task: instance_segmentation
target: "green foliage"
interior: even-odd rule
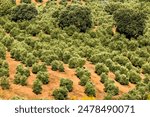
[[[68,63],[70,58],[71,58],[70,52],[68,51],[64,51],[63,54],[63,61],[66,65]]]
[[[61,11],[58,19],[59,24],[58,22],[59,27],[63,28],[68,27],[72,25],[76,26],[80,31],[80,32],[84,32],[89,28],[91,28],[92,24],[91,16],[91,12],[89,8],[81,6],[75,5],[73,6],[69,6],[65,9]]]
[[[134,84],[136,84],[141,81],[141,77],[140,76],[136,71],[132,70],[131,69],[128,73],[129,81]]]
[[[9,79],[10,78],[5,77],[1,77],[0,80],[0,86],[1,86],[3,90],[9,89],[10,88]]]
[[[87,82],[85,86],[85,91],[84,91],[87,96],[91,97],[95,97],[96,95],[96,91],[94,85],[93,86],[92,82]]]
[[[128,49],[132,51],[136,50],[138,48],[139,44],[136,40],[130,40],[128,43]]]
[[[41,60],[47,64],[47,65],[51,65],[52,61],[57,60],[59,59],[57,55],[55,54],[50,55],[44,54],[41,56]]]
[[[150,63],[145,63],[142,67],[144,75],[145,74],[147,74],[145,73],[150,74]]]
[[[30,75],[30,72],[28,68],[24,68],[22,64],[21,64],[17,66],[16,70],[16,74],[25,75],[27,77],[31,76]]]
[[[0,17],[4,15],[8,15],[6,14],[10,11],[9,10],[13,5],[11,1],[9,0],[0,0]]]
[[[106,92],[109,94],[113,95],[111,96],[118,95],[119,91],[118,87],[115,86],[113,81],[109,80],[107,80],[104,84],[105,87],[104,90]]]
[[[122,7],[121,3],[119,2],[111,2],[105,6],[105,11],[112,15],[113,13]]]
[[[20,4],[20,5],[13,7],[11,11],[11,17],[13,21],[16,21],[21,20],[19,21],[26,20],[31,20],[31,19],[36,17],[38,14],[38,10],[37,12],[36,7],[30,4]]]
[[[55,89],[53,92],[53,95],[56,100],[64,100],[68,98],[68,91],[66,87],[60,87],[59,89]]]
[[[73,57],[69,60],[69,68],[72,68],[83,67],[83,66],[85,63],[85,59],[81,58]]]
[[[24,75],[22,75],[19,73],[17,73],[14,77],[14,82],[15,84],[19,84],[23,86],[26,86],[27,85],[27,81],[28,77]]]
[[[6,55],[6,49],[4,45],[0,42],[0,59],[5,59]]]
[[[49,73],[47,72],[43,72],[39,71],[37,74],[36,78],[40,80],[43,84],[48,84],[49,82]]]
[[[28,53],[26,57],[25,62],[26,66],[30,67],[35,63],[37,62],[37,58],[31,53]]]
[[[4,26],[3,27],[7,33],[11,33],[10,32],[14,27],[18,27],[18,25],[16,23],[12,22],[6,22]]]
[[[62,62],[57,60],[53,60],[55,61],[52,61],[51,66],[52,66],[52,70],[55,71],[59,70],[60,72],[64,72],[64,67]]]
[[[115,79],[117,81],[122,85],[128,85],[129,84],[129,80],[128,76],[124,74],[120,74],[120,72],[118,71],[116,72],[115,73],[116,76]]]
[[[100,82],[104,83],[109,79],[107,74],[106,73],[102,73],[100,76],[101,78]]]
[[[4,60],[0,59],[0,77],[8,76],[7,77],[9,76],[9,68],[8,63]]]
[[[76,70],[76,76],[81,79],[83,77],[81,76],[86,76],[90,78],[91,74],[90,73],[87,69],[81,68],[78,67]]]
[[[15,37],[21,33],[21,30],[19,28],[15,27],[10,31],[11,36]]]
[[[91,55],[90,60],[91,62],[95,64],[96,63],[100,62],[101,63],[105,62],[106,60],[110,58],[110,53],[106,52],[102,52],[98,54],[95,54]]]
[[[87,83],[88,82],[90,81],[90,77],[86,75],[83,75],[80,79],[79,85],[80,83],[81,86],[85,86]]]
[[[42,82],[38,79],[36,79],[33,84],[33,87],[32,88],[34,93],[37,94],[41,94],[42,88]]]
[[[95,66],[95,73],[97,73],[99,75],[103,73],[104,71],[104,73],[108,73],[109,71],[109,69],[105,64],[101,63],[97,63]]]
[[[69,36],[71,36],[75,33],[73,32],[79,32],[79,30],[73,25],[68,26],[70,27],[65,27],[64,29]]]
[[[40,71],[42,72],[46,72],[47,70],[46,64],[44,63],[39,63],[41,64],[36,63],[32,65],[32,72],[36,74]]]
[[[60,80],[60,86],[62,87],[66,87],[69,92],[71,92],[73,89],[73,81],[69,79],[65,79],[63,78],[61,79]]]
[[[120,56],[115,56],[113,59],[113,61],[117,62],[121,65],[124,65],[130,62],[128,58],[124,56],[118,55]]]
[[[40,33],[40,30],[38,25],[31,24],[27,27],[26,31],[27,29],[27,32],[33,36],[35,36]]]
[[[138,35],[143,35],[143,34],[145,27],[146,20],[146,16],[143,12],[130,9],[128,9],[124,8],[126,9],[121,9],[116,11],[114,14],[114,20],[116,21],[117,29],[119,32],[125,34],[128,38],[135,37],[140,36]]]
[[[14,39],[14,38],[6,35],[6,36],[3,37],[1,41],[4,45],[5,46],[6,46],[9,51],[12,43],[13,43]]]

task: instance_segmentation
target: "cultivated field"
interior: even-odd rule
[[[105,99],[142,100],[150,99],[150,19],[150,2],[145,0],[135,0],[128,2],[124,0],[44,0],[22,0],[17,0],[14,2],[10,2],[10,0],[0,0],[0,80],[0,99],[23,99],[38,100],[43,99],[54,100],[101,100]]]

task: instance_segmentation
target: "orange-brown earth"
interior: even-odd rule
[[[85,87],[79,85],[79,80],[76,76],[75,73],[75,69],[70,69],[66,64],[64,65],[65,69],[65,72],[52,71],[50,66],[47,67],[49,74],[50,80],[49,84],[45,85],[42,86],[43,90],[42,89],[42,94],[37,95],[32,92],[32,87],[33,83],[36,78],[36,75],[31,72],[31,67],[30,70],[31,75],[28,79],[28,83],[27,86],[23,86],[14,84],[13,81],[16,70],[17,65],[18,65],[21,63],[12,59],[9,52],[7,52],[6,57],[7,63],[8,61],[9,67],[10,81],[9,81],[11,85],[9,90],[2,90],[0,87],[0,98],[6,99],[10,99],[15,96],[18,96],[23,97],[26,99],[53,99],[52,93],[54,89],[59,87],[59,83],[61,78],[67,78],[73,81],[73,91],[68,94],[69,99],[73,100],[74,99],[92,99],[87,97],[84,92]],[[104,89],[104,85],[100,82],[100,76],[97,75],[94,71],[94,65],[87,61],[84,67],[90,71],[91,75],[91,80],[95,86],[96,92],[96,98],[93,99],[102,99],[103,99],[106,94],[105,93],[103,89]],[[120,95],[127,92],[135,87],[135,85],[131,84],[131,83],[127,86],[120,85],[119,83],[114,80],[115,76],[114,74],[110,72],[108,75],[109,75],[109,78],[115,81],[115,85],[119,87],[120,92],[119,95]]]

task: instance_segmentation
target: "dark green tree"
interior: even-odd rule
[[[89,8],[81,6],[73,5],[74,6],[69,6],[65,9],[61,11],[58,19],[58,23],[59,27],[63,28],[62,29],[66,27],[68,27],[72,25],[76,26],[80,31],[81,32],[85,32],[89,27],[90,29],[92,25],[91,12]]]
[[[36,17],[38,14],[38,10],[37,12],[36,7],[30,4],[23,4],[16,6],[12,8],[11,15],[11,17],[13,21],[16,21],[21,20],[19,21],[26,20],[31,20],[31,19]]]
[[[114,14],[114,20],[116,21],[117,29],[120,33],[125,34],[128,38],[135,37],[135,38],[139,36],[139,35],[143,35],[143,34],[145,27],[146,19],[146,15],[141,11],[137,11],[132,9],[128,9],[124,8],[126,9],[121,9],[116,11]]]

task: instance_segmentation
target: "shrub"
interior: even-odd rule
[[[120,74],[120,72],[118,71],[114,74],[116,75],[115,80],[117,81],[122,85],[128,85],[129,84],[129,80],[128,76],[127,76],[124,74]]]
[[[64,67],[62,62],[60,62],[59,69],[58,68],[59,72],[64,72]]]
[[[30,67],[35,63],[37,62],[37,58],[31,53],[28,53],[26,58],[25,61],[26,66]]]
[[[28,68],[24,68],[22,64],[21,64],[17,66],[16,70],[16,74],[20,73],[18,74],[22,75],[26,75],[24,76],[28,77],[30,76],[30,72]]]
[[[0,80],[0,86],[1,86],[3,90],[8,89],[10,88],[9,79],[6,77],[1,77]]]
[[[23,61],[27,55],[28,51],[24,48],[18,47],[19,48],[14,47],[16,48],[11,48],[10,53],[11,53],[11,57],[14,58],[15,58],[15,60],[19,61]]]
[[[53,60],[55,61],[52,61],[51,66],[52,66],[52,70],[55,71],[59,70],[60,72],[64,72],[64,67],[62,62],[57,60]]]
[[[13,44],[14,38],[6,35],[6,36],[3,37],[1,41],[4,45],[4,46],[8,47],[7,48],[9,52],[12,42]]]
[[[134,56],[131,56],[130,60],[133,65],[133,66],[138,67],[142,67],[142,65],[143,65],[145,61],[143,61],[143,59],[138,56],[132,55]]]
[[[71,92],[73,89],[73,81],[69,80],[71,79],[66,79],[62,78],[60,81],[60,86],[65,87],[66,87],[69,92]]]
[[[92,24],[91,16],[91,12],[90,9],[82,6],[73,5],[75,6],[69,6],[64,10],[61,11],[58,19],[58,23],[59,27],[63,28],[62,29],[66,27],[68,27],[72,25],[76,26],[80,31],[80,32],[84,32],[89,28],[91,28]]]
[[[5,59],[6,55],[6,49],[4,45],[0,42],[0,59]]]
[[[125,67],[129,70],[130,70],[134,67],[133,66],[131,62],[127,63],[126,63]]]
[[[63,56],[63,61],[66,65],[71,57],[70,52],[68,51],[64,51]]]
[[[128,42],[128,49],[132,51],[136,50],[137,49],[139,45],[137,41],[136,40],[132,40]]]
[[[44,54],[46,55],[43,54],[41,57],[41,60],[47,64],[47,65],[51,65],[52,61],[57,60],[59,59],[57,55],[53,54],[52,55],[48,55]]]
[[[32,24],[30,24],[26,29],[28,34],[32,34],[30,35],[35,36],[40,33],[40,29],[38,25]]]
[[[81,68],[78,67],[76,70],[76,76],[81,79],[83,77],[81,76],[86,76],[90,78],[91,74],[90,73],[87,69]]]
[[[141,77],[140,76],[136,71],[132,70],[131,69],[128,73],[129,81],[134,84],[137,84],[140,80],[141,82]]]
[[[39,71],[37,74],[36,78],[40,80],[43,84],[48,84],[49,82],[49,73],[47,72],[43,72]]]
[[[9,0],[0,0],[0,17],[7,14],[9,10],[13,5],[11,1]]]
[[[79,85],[80,83],[81,86],[85,86],[86,84],[86,83],[90,81],[90,77],[86,75],[83,75],[80,79]]]
[[[106,60],[110,58],[110,53],[106,52],[103,52],[99,54],[95,54],[91,55],[90,60],[93,64],[100,62],[101,63],[105,62]]]
[[[38,10],[37,12],[36,7],[30,4],[23,4],[13,7],[12,11],[11,12],[11,17],[13,21],[16,21],[21,20],[19,21],[26,20],[31,20],[31,19],[36,17],[38,14]]]
[[[150,63],[145,63],[142,67],[144,75],[145,74],[147,74],[145,73],[150,74]]]
[[[124,56],[120,55],[118,55],[114,57],[113,60],[113,61],[117,62],[121,65],[124,65],[128,63],[129,62],[130,62],[128,58]]]
[[[64,100],[68,98],[68,91],[66,87],[60,87],[59,89],[55,89],[53,92],[53,95],[56,100]]]
[[[33,84],[33,87],[32,88],[34,93],[37,94],[41,94],[42,88],[42,82],[38,79],[36,79]]]
[[[144,80],[143,80],[145,84],[148,84],[150,81],[150,75],[149,74],[145,74],[145,76]]]
[[[22,32],[19,28],[15,27],[10,31],[11,36],[16,37],[17,36]]]
[[[7,33],[11,33],[10,32],[14,27],[18,27],[18,25],[16,23],[12,22],[6,22],[4,26],[3,27]]]
[[[69,68],[72,68],[83,67],[83,66],[85,63],[85,59],[76,57],[72,57],[69,61]]]
[[[79,32],[79,30],[73,25],[68,26],[70,27],[65,27],[64,29],[66,33],[70,36],[71,36],[75,33],[73,32]]]
[[[106,73],[102,73],[100,76],[101,78],[100,82],[104,83],[109,79],[107,74]]]
[[[101,63],[97,63],[95,66],[95,73],[97,73],[99,75],[103,73],[104,71],[104,73],[108,73],[109,71],[109,69],[105,64]]]
[[[8,78],[9,74],[9,68],[8,63],[4,60],[0,59],[0,77],[7,76]]]
[[[27,81],[28,77],[24,75],[22,75],[19,73],[17,73],[14,78],[14,82],[15,84],[19,84],[23,86],[27,85]]]
[[[41,64],[36,63],[32,65],[32,72],[36,74],[40,71],[42,72],[46,72],[47,70],[46,64],[45,63],[41,63]]]
[[[104,91],[112,95],[113,96],[118,94],[119,92],[119,91],[118,87],[115,86],[113,81],[109,80],[106,80],[108,81],[104,83],[105,89],[104,87]]]
[[[128,9],[124,8],[126,9],[121,9],[116,11],[114,14],[114,19],[116,22],[117,26],[117,30],[121,33],[125,34],[128,38],[135,37],[140,36],[138,35],[143,35],[143,32],[145,28],[146,19],[146,15],[142,12],[141,11],[137,11],[130,9]]]
[[[9,70],[5,68],[0,68],[0,77],[5,76],[9,76]]]
[[[85,91],[84,91],[87,96],[94,97],[96,96],[96,91],[93,84],[91,83],[93,82],[87,82],[85,86]]]

